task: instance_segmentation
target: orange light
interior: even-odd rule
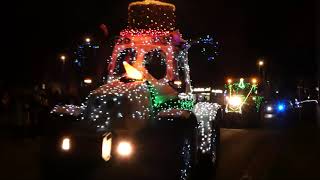
[[[167,6],[171,7],[174,11],[175,10],[175,6],[173,4],[159,1],[155,0],[145,0],[143,1],[139,1],[133,2],[129,4],[129,8],[130,10],[131,6],[138,5],[146,5],[150,4],[154,5]]]
[[[88,43],[92,42],[91,41],[91,39],[89,38],[85,38],[85,41]]]
[[[65,55],[61,55],[60,58],[63,62],[66,58],[66,56]]]
[[[102,149],[102,157],[105,161],[109,161],[111,157],[111,152],[112,140],[111,133],[110,133],[103,138]]]
[[[117,149],[117,151],[119,155],[123,157],[127,157],[131,155],[133,150],[132,144],[130,142],[126,141],[122,141],[118,144]]]
[[[264,65],[264,61],[260,60],[258,63],[259,66],[263,66]]]
[[[70,138],[67,138],[67,137],[63,139],[61,145],[61,149],[65,151],[69,151],[71,146],[71,142]]]
[[[143,78],[143,77],[142,73],[135,68],[125,61],[123,63],[126,73],[126,76],[129,78],[140,80],[144,79]]]
[[[174,84],[178,86],[181,86],[182,82],[179,80],[175,81],[174,80]]]
[[[229,84],[232,83],[232,79],[228,79],[227,81]]]
[[[92,79],[88,78],[86,78],[85,80],[84,78],[84,83],[89,84],[93,83],[92,82]]]
[[[233,96],[232,96],[228,98],[228,102],[231,106],[236,107],[242,106],[241,105],[242,101],[243,103],[241,96],[235,95]]]
[[[257,79],[255,78],[253,78],[252,81],[253,84],[256,84],[257,83]]]

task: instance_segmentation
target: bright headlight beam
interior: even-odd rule
[[[228,100],[228,101],[231,106],[236,106],[234,107],[239,106],[240,106],[242,102],[242,98],[239,96],[231,96]]]
[[[267,106],[266,110],[270,112],[271,111],[274,109],[270,106]]]
[[[71,142],[70,138],[64,138],[62,141],[62,142],[61,146],[62,150],[66,151],[70,150],[71,146]]]
[[[105,161],[109,161],[111,157],[111,152],[112,140],[111,133],[110,133],[103,138],[102,149],[102,157]]]
[[[131,143],[130,143],[126,141],[122,141],[118,144],[117,149],[117,151],[120,156],[127,157],[131,155],[132,153],[132,147]]]

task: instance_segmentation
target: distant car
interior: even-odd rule
[[[304,100],[299,102],[299,101],[296,100],[295,103],[294,107],[298,109],[301,108],[306,107],[310,106],[308,107],[313,107],[311,106],[315,107],[319,106],[319,102],[317,100],[313,100],[307,99],[309,100]]]
[[[292,111],[294,106],[292,102],[287,100],[274,100],[270,101],[266,101],[261,112],[262,114],[262,118],[265,119],[282,119],[288,116]]]
[[[319,118],[319,112],[320,107],[319,106],[319,102],[316,100],[308,99],[306,100],[300,101],[296,101],[295,103],[295,107],[296,111],[300,114],[301,121],[305,123],[309,123],[313,124],[317,122],[317,117]]]

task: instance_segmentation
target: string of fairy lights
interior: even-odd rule
[[[138,29],[146,29],[165,30],[169,30],[173,31],[175,28],[175,6],[172,4],[159,1],[151,0],[147,0],[143,1],[139,1],[130,3],[128,9],[128,24],[129,28],[133,29],[137,28]]]
[[[199,123],[200,123],[200,127],[199,127],[201,138],[200,136],[201,141],[200,142],[200,149],[203,153],[207,153],[211,151],[212,143],[216,141],[215,129],[213,129],[213,121],[217,119],[216,118],[217,113],[221,106],[215,103],[203,102],[199,102],[195,105],[194,112],[195,114]]]
[[[186,180],[188,178],[188,174],[192,167],[191,166],[191,152],[191,144],[189,139],[185,139],[183,143],[182,149],[180,153],[181,156],[184,162],[182,168],[180,170],[180,179],[182,180]]]
[[[207,45],[215,50],[215,53],[208,55],[207,47],[203,48],[203,53],[209,56],[208,60],[213,60],[218,53],[216,52],[218,44],[213,37],[209,36],[195,40],[186,41],[182,39],[182,35],[175,30],[175,6],[171,4],[152,0],[133,2],[129,6],[128,28],[120,32],[120,36],[116,39],[115,44],[108,67],[108,82],[90,93],[80,108],[76,106],[69,106],[55,107],[51,113],[60,113],[62,116],[66,114],[79,117],[78,120],[85,120],[92,124],[100,131],[107,131],[121,122],[131,129],[141,127],[147,123],[158,120],[174,121],[174,118],[163,118],[160,113],[164,113],[170,117],[181,117],[185,112],[194,113],[199,124],[198,128],[200,135],[200,149],[202,153],[215,153],[212,144],[216,142],[216,134],[213,124],[216,118],[220,105],[214,103],[202,102],[196,103],[193,98],[191,85],[188,52],[193,45]],[[188,170],[191,166],[189,161],[190,151],[190,142],[185,141],[181,154],[186,158],[185,167],[181,171],[181,179],[187,179]],[[169,83],[177,81],[184,86],[182,93],[177,91],[178,88]],[[137,78],[130,78],[127,71],[126,66],[138,74]],[[155,70],[160,70],[163,65],[162,75],[157,76]],[[153,61],[157,61],[156,65],[152,66]],[[132,123],[123,123],[125,121]]]
[[[203,46],[201,52],[203,55],[207,56],[208,61],[213,61],[219,55],[218,51],[219,45],[218,41],[215,40],[213,36],[207,35],[208,36],[197,38],[199,39],[194,40],[190,40],[190,42],[189,43],[193,45],[201,45]]]
[[[228,112],[238,112],[242,113],[242,106],[247,104],[247,99],[248,101],[249,97],[253,97],[252,98],[253,103],[255,103],[256,110],[259,111],[259,109],[263,101],[263,97],[258,95],[258,86],[255,78],[252,79],[253,82],[252,83],[248,82],[246,82],[244,78],[239,78],[241,79],[237,82],[232,83],[230,79],[228,83],[228,84],[225,85],[226,89],[228,89],[229,99],[233,97],[238,96],[240,99],[241,97],[241,104],[238,105],[240,106],[232,106],[227,103],[226,110]]]

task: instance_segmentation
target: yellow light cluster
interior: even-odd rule
[[[135,68],[125,61],[124,60],[123,64],[126,71],[126,74],[128,78],[130,78],[138,80],[142,80],[143,78],[143,76],[141,72]]]
[[[252,78],[251,81],[253,84],[257,84],[258,82],[259,81],[255,78]],[[230,84],[234,81],[230,78],[228,80],[227,78],[227,83]],[[244,78],[240,78],[240,82],[243,82],[244,80]]]
[[[71,147],[71,142],[70,138],[66,137],[62,139],[61,148],[63,151],[69,151]]]
[[[129,4],[129,8],[130,10],[131,6],[138,5],[148,5],[150,4],[164,6],[170,6],[174,11],[176,7],[174,7],[176,6],[170,3],[163,2],[155,0],[146,0],[144,1],[139,1],[133,2]]]
[[[144,58],[147,53],[153,51],[163,51],[165,54],[167,67],[169,70],[173,69],[173,73],[168,73],[165,78],[165,79],[172,80],[175,72],[175,70],[173,67],[175,57],[174,56],[174,52],[171,38],[168,42],[169,43],[164,45],[162,44],[155,44],[154,42],[150,41],[150,35],[145,35],[141,34],[139,35],[135,35],[131,37],[131,43],[127,44],[117,44],[115,48],[111,57],[111,61],[108,68],[109,70],[109,74],[114,75],[114,71],[116,71],[116,65],[119,54],[125,50],[126,49],[131,49],[137,52],[135,63],[135,68],[139,69],[140,73],[139,75],[135,70],[131,71],[129,66],[125,63],[127,67],[126,72],[127,72],[127,74],[129,69],[131,75],[136,74],[134,79],[142,79],[144,78],[140,76],[143,76],[148,73],[143,71],[144,67],[143,66]]]
[[[108,134],[108,135],[103,138],[102,149],[102,157],[105,161],[109,161],[111,157],[111,150],[112,142],[111,133]]]
[[[237,107],[241,106],[242,102],[242,100],[241,96],[234,95],[234,96],[229,97],[228,102],[231,106],[236,107]]]
[[[117,153],[122,157],[128,157],[132,154],[133,148],[132,144],[130,142],[126,141],[122,141],[118,144],[117,149]]]

